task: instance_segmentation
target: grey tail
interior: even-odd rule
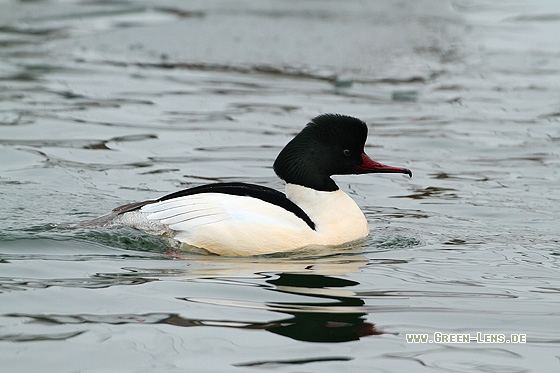
[[[129,203],[115,208],[109,213],[93,219],[71,225],[74,227],[87,228],[97,228],[117,226],[119,225],[116,219],[121,215],[125,213],[134,211],[139,209],[144,206],[158,201],[156,200],[148,200],[146,201]]]

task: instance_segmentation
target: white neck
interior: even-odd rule
[[[331,192],[319,191],[299,185],[291,184],[286,184],[286,193],[287,197],[305,211],[306,213],[315,224],[315,230],[320,237],[324,244],[332,244],[336,245],[345,243],[366,237],[369,233],[369,228],[367,220],[355,202],[345,193],[341,190]]]

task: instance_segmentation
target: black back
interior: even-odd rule
[[[228,183],[219,183],[203,185],[175,192],[164,196],[156,200],[152,200],[141,202],[132,203],[118,207],[112,211],[118,214],[137,210],[148,204],[169,200],[174,198],[192,195],[202,193],[219,193],[242,196],[246,196],[259,199],[278,206],[294,214],[305,222],[311,229],[315,230],[315,224],[301,208],[291,201],[282,193],[274,189],[253,184],[234,182]]]

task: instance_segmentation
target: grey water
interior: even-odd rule
[[[557,372],[560,368],[560,227],[560,95],[560,3],[554,0],[382,1],[133,1],[2,1],[0,17],[0,367],[3,372],[334,372]],[[312,117],[329,111],[365,119],[371,129],[365,151],[376,161],[412,169],[414,178],[392,175],[339,176],[336,183],[356,200],[370,222],[371,235],[365,242],[345,248],[259,257],[222,257],[173,251],[165,240],[128,229],[75,229],[67,225],[97,217],[124,203],[154,198],[184,188],[217,181],[243,181],[283,189],[270,166],[280,150]],[[476,336],[524,334],[525,343],[481,342]],[[471,335],[468,344],[434,340],[435,333]],[[409,343],[407,335],[426,334],[434,343]]]

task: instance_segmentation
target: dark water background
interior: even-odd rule
[[[558,372],[560,368],[560,253],[558,221],[560,217],[560,2],[552,0],[390,1],[52,1],[2,1],[0,7],[0,371],[11,372],[304,372]],[[131,230],[76,230],[53,225],[94,218],[125,202],[153,198],[178,189],[214,181],[245,181],[282,189],[270,166],[281,147],[313,117],[328,111],[357,116],[371,124],[367,152],[377,161],[412,168],[414,179],[393,175],[338,176],[337,183],[354,198],[369,218],[372,235],[363,245],[330,252],[256,258],[226,258],[185,253],[182,260],[169,253],[163,240]],[[526,333],[527,343],[407,344],[406,333]]]

